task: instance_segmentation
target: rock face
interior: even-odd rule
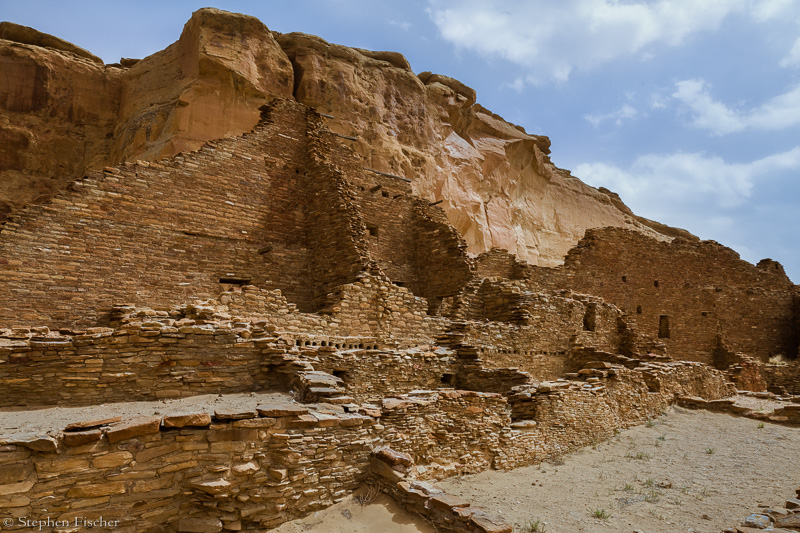
[[[41,203],[89,170],[125,161],[157,159],[200,147],[206,141],[248,132],[258,121],[258,108],[274,96],[287,96],[333,117],[327,125],[362,157],[363,166],[411,179],[415,194],[441,203],[452,225],[465,237],[470,252],[476,254],[494,247],[506,249],[533,264],[555,266],[589,228],[615,225],[665,239],[679,231],[635,217],[613,193],[592,188],[549,162],[549,138],[529,134],[477,104],[475,91],[447,76],[428,73],[415,74],[402,54],[347,48],[304,34],[276,34],[255,18],[203,8],[192,15],[177,43],[140,61],[123,59],[119,65],[105,65],[86,51],[54,37],[6,22],[0,31],[0,59],[4,75],[0,82],[0,219],[30,203]]]
[[[108,162],[121,87],[121,69],[104,67],[98,59],[73,45],[31,29],[4,22],[0,24],[0,143],[0,222],[11,212],[31,203],[42,203],[72,180],[83,176],[87,168],[102,166]]]

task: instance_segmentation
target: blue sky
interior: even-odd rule
[[[399,51],[407,57],[416,73],[427,70],[455,77],[477,90],[479,103],[530,132],[551,137],[554,163],[594,186],[604,186],[618,193],[637,214],[682,228],[732,247],[751,263],[767,256],[782,262],[794,282],[800,282],[800,236],[796,222],[800,208],[800,3],[795,0],[660,0],[656,1],[572,0],[549,1],[425,0],[406,2],[347,0],[275,2],[219,1],[213,4],[189,0],[152,2],[0,0],[0,19],[20,23],[66,39],[113,63],[121,57],[144,57],[176,41],[191,12],[206,5],[257,16],[273,31],[314,33],[331,42],[370,49]]]

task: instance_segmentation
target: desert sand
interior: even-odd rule
[[[800,429],[704,411],[691,411],[674,407],[665,415],[647,424],[624,431],[611,440],[566,456],[562,460],[505,472],[492,471],[439,483],[447,492],[461,496],[476,505],[498,512],[522,531],[538,519],[547,533],[587,532],[618,533],[640,531],[644,533],[675,532],[717,533],[726,527],[735,526],[761,505],[781,507],[800,484]],[[604,519],[595,518],[602,510],[609,516]]]

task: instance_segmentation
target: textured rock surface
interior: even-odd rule
[[[43,203],[70,181],[82,176],[86,169],[106,164],[111,147],[110,135],[115,123],[120,90],[120,68],[106,68],[94,61],[70,51],[70,46],[54,47],[64,42],[30,29],[3,22],[0,26],[0,155],[0,223],[12,211],[31,203]]]
[[[104,65],[89,53],[59,39],[13,24],[0,35],[0,59],[5,76],[0,82],[0,217],[30,203],[40,203],[90,169],[137,159],[151,160],[200,147],[205,141],[247,132],[258,122],[258,107],[274,96],[290,96],[333,117],[328,124],[333,131],[356,140],[342,140],[363,157],[363,166],[410,178],[416,193],[432,201],[441,200],[450,222],[463,234],[473,254],[495,247],[504,248],[533,264],[556,265],[589,227],[614,226],[632,228],[655,236],[674,235],[675,230],[635,217],[613,193],[591,187],[552,165],[548,157],[550,140],[543,136],[530,135],[477,104],[475,91],[448,76],[428,73],[415,74],[401,53],[375,52],[339,46],[307,34],[277,34],[253,17],[204,8],[192,15],[177,43],[142,60],[122,59],[119,65]]]

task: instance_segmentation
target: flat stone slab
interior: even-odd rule
[[[800,514],[794,514],[789,516],[777,518],[775,521],[775,527],[780,528],[800,528]]]
[[[73,423],[67,425],[64,429],[64,431],[81,431],[100,427],[106,425],[110,425],[121,421],[123,417],[117,416],[118,417],[113,417],[101,419],[96,419]]]
[[[46,452],[55,452],[58,447],[58,442],[54,438],[47,435],[43,435],[30,433],[31,434],[26,434],[16,435],[7,439],[0,439],[0,444],[18,445],[35,451]]]
[[[112,443],[132,438],[138,436],[160,432],[161,421],[161,417],[138,417],[133,419],[127,420],[116,424],[109,429],[107,433],[108,440]]]
[[[263,417],[298,416],[309,413],[309,409],[298,404],[293,404],[288,402],[286,403],[273,403],[263,404],[256,407],[258,414]]]
[[[211,415],[207,413],[177,413],[163,416],[163,427],[168,428],[197,427],[208,427],[211,423]]]
[[[256,418],[258,417],[258,412],[253,410],[243,411],[215,410],[214,417],[219,420],[240,420]]]
[[[413,465],[413,461],[410,455],[405,453],[396,451],[390,448],[380,448],[375,454],[376,457],[381,460],[392,466],[398,465],[402,465],[406,467],[409,467]]]
[[[63,441],[66,446],[77,446],[97,441],[101,439],[102,433],[100,429],[91,429],[93,430],[68,432],[63,434]]]
[[[469,507],[469,502],[457,496],[446,494],[435,495],[430,497],[430,504],[443,510],[449,511],[454,508]]]

